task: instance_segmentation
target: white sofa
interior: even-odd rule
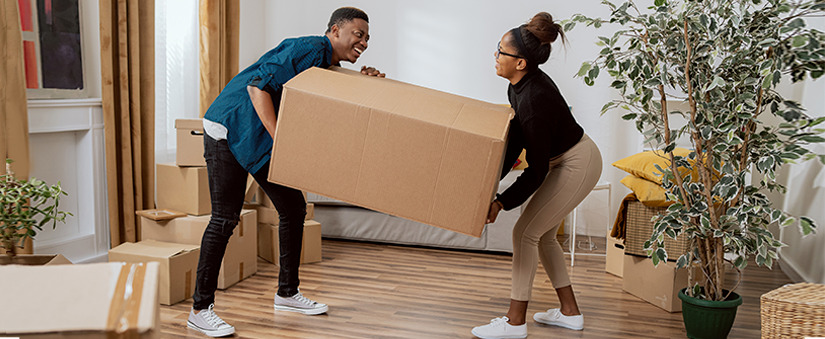
[[[477,238],[355,206],[308,192],[307,201],[315,204],[315,220],[321,223],[323,237],[367,241],[461,249],[503,252],[512,252],[512,229],[521,212],[521,207],[508,211],[501,211],[495,223],[487,225],[481,237]],[[513,170],[500,182],[499,192],[510,186],[523,171],[519,170]]]

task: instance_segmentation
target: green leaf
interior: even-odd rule
[[[663,6],[665,4],[665,0],[655,0],[654,5],[658,7],[661,6]]]
[[[666,262],[668,257],[665,249],[660,247],[656,250],[656,254],[662,262]]]
[[[735,259],[734,264],[735,266],[740,269],[744,269],[746,267],[747,263],[747,261],[745,257],[743,256],[739,256]]]
[[[808,37],[804,36],[797,36],[793,38],[792,43],[792,47],[797,48],[801,47],[807,44],[809,40]]]
[[[800,229],[805,236],[806,236],[814,232],[814,229],[816,226],[813,220],[807,217],[802,216],[801,218],[800,216]]]
[[[584,62],[579,70],[577,74],[577,77],[583,77],[590,69],[592,67],[590,63],[586,62]]]
[[[788,27],[790,27],[796,29],[805,27],[805,23],[803,19],[799,18],[797,18],[788,23]]]
[[[599,68],[597,64],[596,66],[592,67],[588,72],[588,77],[594,79],[595,79],[598,77],[599,73]]]
[[[799,138],[800,140],[813,143],[825,142],[825,138],[818,136],[811,135],[807,135]]]
[[[769,73],[764,79],[762,84],[762,88],[767,89],[768,89],[771,87],[773,79],[773,73]]]

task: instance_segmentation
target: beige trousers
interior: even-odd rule
[[[550,170],[545,180],[533,195],[513,229],[513,251],[511,299],[525,302],[530,299],[539,257],[555,289],[571,285],[564,256],[562,249],[556,238],[558,228],[562,220],[589,194],[600,178],[602,167],[601,155],[597,146],[585,133],[581,140],[566,152],[550,160]]]

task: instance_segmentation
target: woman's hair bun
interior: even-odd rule
[[[553,21],[552,15],[546,12],[541,12],[532,17],[526,25],[526,30],[533,34],[540,41],[542,45],[550,44],[557,39],[562,29],[561,25]]]

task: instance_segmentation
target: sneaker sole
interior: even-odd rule
[[[483,339],[519,339],[526,338],[528,334],[525,334],[521,336],[483,336],[476,333],[475,329],[474,328],[471,332],[471,333],[478,338]]]
[[[198,331],[208,336],[213,337],[220,337],[227,336],[231,335],[235,333],[235,328],[224,330],[210,330],[201,328],[193,323],[187,320],[187,327]]]
[[[579,331],[583,330],[583,326],[576,327],[565,323],[559,322],[550,321],[542,320],[538,318],[534,315],[533,320],[541,324],[553,326],[561,327],[573,330],[577,330]]]
[[[278,305],[274,305],[274,309],[280,311],[287,311],[299,313],[307,315],[316,315],[326,313],[328,310],[328,305],[321,308],[313,309],[309,309],[299,308],[288,306]]]

